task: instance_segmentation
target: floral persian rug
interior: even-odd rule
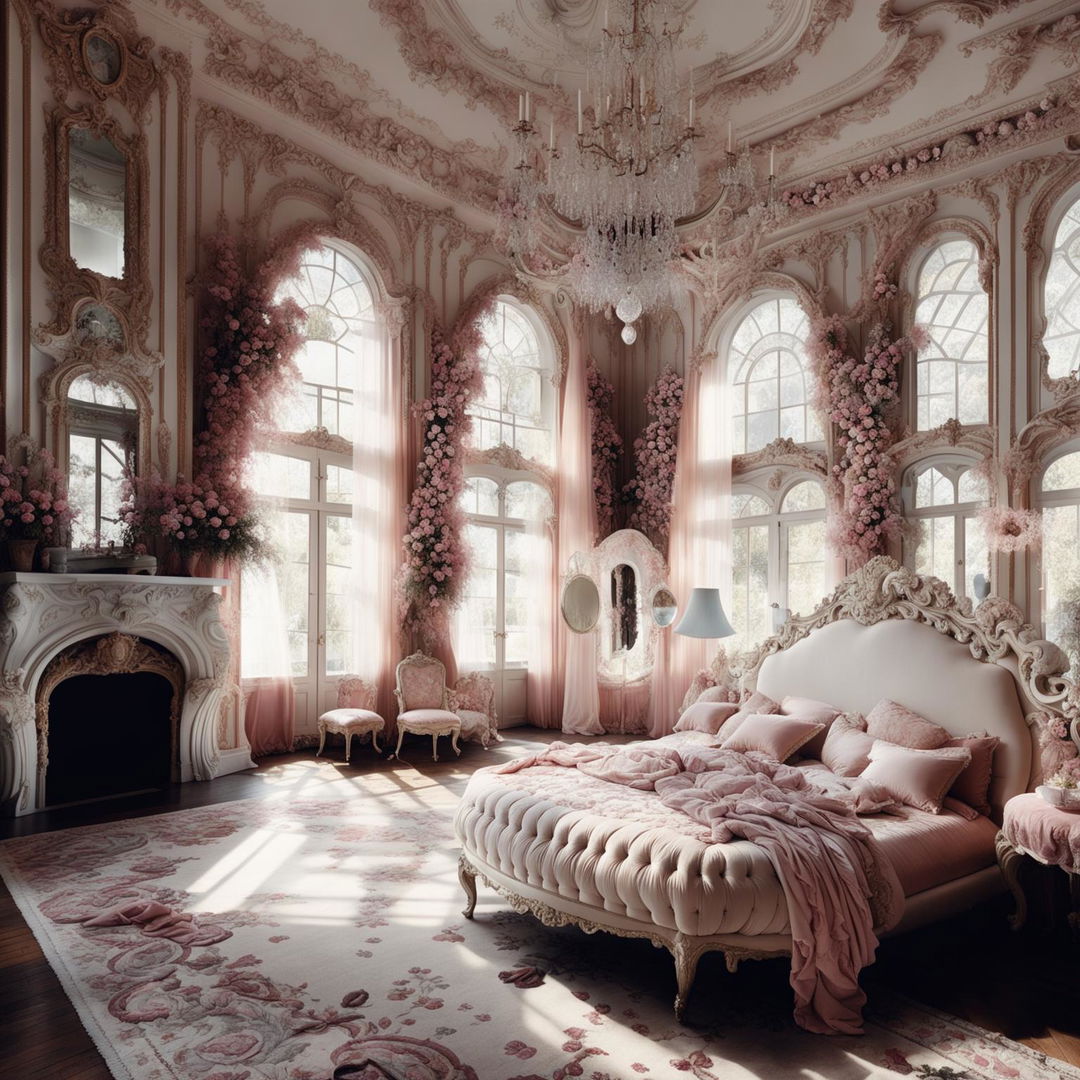
[[[674,1021],[672,959],[647,943],[547,927],[513,912],[482,886],[475,922],[463,920],[451,822],[455,799],[419,775],[410,788],[399,773],[343,778],[330,766],[317,765],[301,784],[263,798],[11,840],[0,846],[0,871],[114,1076],[136,1080],[357,1080],[627,1080],[634,1077],[745,1080],[788,1077],[862,1080],[887,1077],[1080,1079],[1079,1071],[943,1014],[874,991],[865,1036],[831,1038],[803,1033],[793,1022],[784,963],[748,964],[730,975],[718,956],[702,963],[684,1026]]]

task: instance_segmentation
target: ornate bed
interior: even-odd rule
[[[1041,779],[1041,758],[1073,754],[1075,747],[1052,734],[1065,721],[1070,739],[1077,741],[1078,687],[1063,677],[1068,661],[1059,648],[1039,637],[1012,605],[991,597],[974,611],[936,578],[921,577],[882,556],[849,577],[812,614],[793,618],[729,674],[743,690],[757,689],[775,699],[795,694],[866,714],[882,697],[897,701],[961,738],[978,729],[1001,739],[992,763],[991,816],[962,828],[943,814],[935,828],[953,830],[960,843],[943,842],[939,848],[963,855],[925,857],[940,846],[925,836],[894,843],[905,893],[907,903],[895,933],[956,913],[1004,888],[994,857],[994,839],[1004,803]],[[576,775],[567,779],[481,770],[469,782],[455,821],[461,846],[460,879],[467,896],[466,917],[474,916],[477,877],[503,896],[514,910],[531,913],[546,924],[648,939],[673,953],[677,978],[676,1013],[681,1017],[700,957],[708,951],[723,951],[730,971],[743,959],[791,954],[792,940],[785,893],[766,853],[752,842],[711,843],[647,801],[650,791],[591,797],[606,781]]]

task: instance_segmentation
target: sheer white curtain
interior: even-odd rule
[[[400,567],[407,484],[400,382],[398,375],[400,340],[389,333],[386,309],[377,304],[373,318],[359,321],[359,331],[354,337],[357,354],[353,429],[354,457],[352,607],[352,671],[377,686],[377,710],[391,724],[397,712],[393,694],[395,666],[400,654],[400,621],[395,603],[395,583]]]
[[[683,611],[694,587],[719,587],[725,612],[731,611],[731,542],[730,497],[731,492],[730,391],[721,366],[715,356],[707,356],[691,369],[686,380],[683,414],[680,425],[669,554],[672,589]],[[719,642],[674,635],[673,628],[663,631],[657,652],[648,717],[648,731],[654,738],[671,731],[677,718],[677,709],[695,673],[710,663]]]
[[[558,625],[559,616],[556,605],[559,585],[559,577],[554,556],[553,530],[545,512],[544,516],[528,521],[526,527],[526,550],[528,571],[525,578],[528,599],[530,643],[527,682],[527,711],[530,722],[538,727],[559,728],[562,708],[561,686],[557,671]]]

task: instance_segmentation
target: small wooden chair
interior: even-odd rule
[[[377,754],[381,752],[378,742],[378,736],[385,728],[385,721],[374,709],[377,691],[374,685],[359,677],[350,675],[341,678],[338,688],[338,707],[321,714],[317,723],[320,739],[317,757],[322,754],[327,733],[343,734],[345,741],[345,760],[349,761],[352,736],[370,733],[373,747]]]

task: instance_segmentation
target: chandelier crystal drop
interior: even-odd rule
[[[669,22],[667,5],[660,0],[611,0],[598,46],[589,49],[587,90],[577,92],[577,136],[564,154],[557,149],[552,125],[548,146],[547,195],[556,213],[582,226],[580,241],[569,268],[570,283],[580,301],[596,312],[613,306],[627,329],[645,311],[659,306],[670,297],[671,268],[678,255],[677,220],[694,211],[698,180],[692,145],[695,137],[692,76],[688,87],[680,86],[676,63],[680,26]],[[529,102],[523,98],[519,111],[517,165],[510,180],[511,226],[516,219],[534,216],[540,201],[539,167],[524,145],[533,132]],[[523,239],[528,226],[518,226]]]

